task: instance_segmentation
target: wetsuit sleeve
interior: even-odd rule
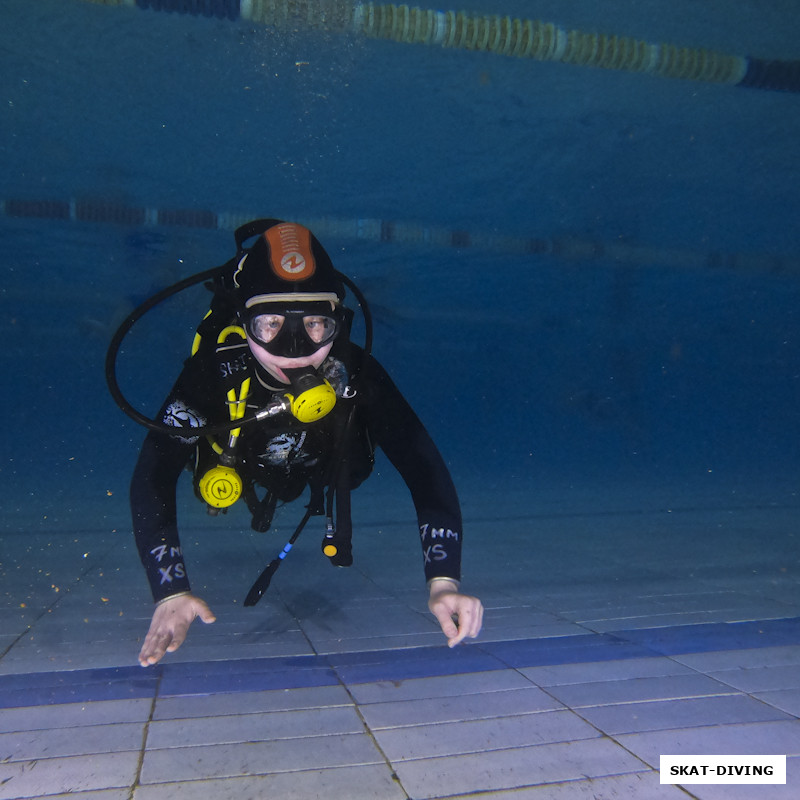
[[[177,481],[193,454],[197,439],[189,434],[173,436],[151,430],[145,438],[133,475],[130,490],[133,529],[139,555],[146,572],[155,602],[190,589],[177,526],[176,497]],[[178,429],[189,429],[203,425],[208,416],[207,402],[196,402],[209,390],[204,384],[203,370],[190,361],[179,378],[157,418]]]
[[[417,514],[426,581],[439,576],[460,580],[461,569],[462,521],[459,500],[449,471],[440,453],[421,421],[385,371],[374,359],[370,359],[365,371],[368,394],[368,426],[375,444],[381,448],[408,486]]]

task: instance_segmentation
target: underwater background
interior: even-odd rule
[[[25,557],[14,534],[108,529],[129,538],[127,486],[144,432],[118,410],[106,390],[103,361],[110,337],[127,312],[157,289],[228,259],[234,251],[231,221],[272,216],[309,223],[340,268],[362,286],[376,317],[375,352],[422,417],[452,469],[469,520],[517,510],[545,514],[635,507],[641,493],[663,497],[664,505],[796,505],[800,470],[800,232],[799,94],[370,38],[322,20],[355,3],[285,2],[285,19],[269,24],[73,0],[4,0],[0,30],[0,202],[4,453],[0,460],[5,566]],[[796,60],[800,8],[789,0],[604,0],[469,0],[469,13],[538,19],[573,28],[769,60]],[[146,317],[120,358],[120,382],[141,409],[154,414],[186,355],[209,296],[196,287]],[[354,497],[354,509],[374,495],[404,491],[379,463],[378,473]],[[413,520],[403,499],[382,507],[384,516]]]

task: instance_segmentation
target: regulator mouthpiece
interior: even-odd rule
[[[327,415],[333,408],[337,400],[335,391],[329,382],[320,376],[312,368],[286,369],[285,371],[291,381],[291,390],[285,394],[292,415],[302,423],[311,423]]]

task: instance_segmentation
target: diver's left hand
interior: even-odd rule
[[[483,607],[481,601],[477,598],[459,593],[456,582],[447,579],[435,579],[431,582],[428,606],[430,610],[438,620],[444,634],[448,639],[448,647],[454,647],[466,638],[476,638],[481,630],[483,615]]]

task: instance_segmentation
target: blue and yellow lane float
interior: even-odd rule
[[[341,0],[87,0],[94,3],[232,20],[241,20],[273,26],[289,23],[318,29],[345,32],[407,44],[421,44],[544,61],[639,73],[661,77],[731,85],[755,89],[794,92],[800,91],[800,61],[772,60],[726,54],[709,49],[648,42],[630,37],[569,30],[553,23],[495,15],[476,15],[466,12],[442,11],[392,4],[354,3]]]

